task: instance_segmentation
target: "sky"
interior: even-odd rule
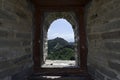
[[[72,26],[67,20],[63,19],[58,19],[54,21],[53,21],[50,26],[48,30],[48,40],[53,39],[57,37],[59,37],[63,38],[69,42],[74,42],[74,33],[72,27]]]

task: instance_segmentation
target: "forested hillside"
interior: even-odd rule
[[[63,39],[64,38],[58,38],[57,36],[57,38],[50,40],[48,40],[48,55],[47,59],[54,60],[74,60],[75,58],[75,56],[74,51],[75,53],[74,48],[74,43],[71,44],[71,41],[70,43]]]

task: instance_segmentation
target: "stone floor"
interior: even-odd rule
[[[75,67],[76,66],[75,61],[76,60],[47,60],[44,62],[46,63],[41,66],[44,67],[49,68],[47,67],[52,68],[56,68],[60,67],[58,68],[69,67]]]
[[[66,76],[68,77],[55,76],[42,76],[44,77],[40,76],[39,77],[35,77],[35,78],[29,80],[89,80],[87,79],[85,78],[87,77],[77,77],[79,76],[74,77]]]
[[[87,78],[89,77],[85,76],[87,75],[83,75],[75,76],[76,75],[68,76],[52,76],[46,75],[48,76],[40,75],[36,74],[38,75],[31,76],[30,79],[27,80],[92,80]],[[46,63],[41,66],[44,68],[63,68],[74,67],[72,68],[77,67],[75,61],[76,60],[47,60],[44,62]]]

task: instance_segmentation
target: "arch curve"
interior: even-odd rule
[[[74,30],[76,25],[77,27],[78,25],[76,20],[76,16],[74,12],[48,12],[50,13],[45,13],[44,18],[45,16],[44,23],[45,25],[46,23],[45,28],[48,30],[51,23],[55,20],[62,18],[67,20],[73,27]]]
[[[81,62],[78,60],[80,60],[78,56],[79,56],[78,52],[78,48],[76,47],[78,47],[78,43],[79,39],[78,34],[79,33],[78,28],[79,27],[76,16],[74,12],[47,12],[45,13],[44,14],[43,29],[43,35],[42,33],[43,39],[43,54],[44,52],[43,57],[43,65],[45,61],[46,60],[48,48],[47,45],[47,33],[49,28],[51,24],[51,23],[58,19],[62,18],[66,20],[72,25],[72,28],[74,32],[75,48],[76,46],[75,51],[76,65],[77,66],[81,65],[77,62]]]
[[[62,18],[61,18],[54,20],[49,27],[48,31],[46,32],[48,32],[47,35],[48,39],[53,39],[57,37],[63,38],[64,39],[68,41],[69,42],[74,42],[75,41],[74,38],[75,40],[74,34],[75,36],[74,31],[72,26],[66,19]]]

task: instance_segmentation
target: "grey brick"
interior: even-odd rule
[[[23,80],[18,76],[24,74],[24,72],[23,68],[28,68],[32,61],[31,54],[31,48],[27,48],[31,46],[31,30],[32,18],[32,14],[30,10],[28,8],[28,4],[26,0],[0,0],[0,33],[0,80],[16,80],[18,79]],[[6,76],[12,76],[12,78],[10,79]],[[29,72],[25,74],[25,78],[26,76]],[[15,73],[16,75],[17,73],[17,79],[16,77]],[[21,74],[20,72],[21,70]],[[6,50],[3,50],[4,49]]]
[[[9,67],[5,69],[0,72],[0,78],[3,77],[5,77],[9,75],[12,75],[19,72],[20,70],[21,72],[22,67],[21,69],[21,65],[11,65],[13,64],[7,66]]]
[[[1,61],[0,64],[0,69],[2,69],[6,68],[11,65],[13,65],[10,61],[4,60],[6,61]]]
[[[105,75],[109,76],[108,77],[114,78],[118,75],[116,74],[112,71],[107,68],[103,67],[101,67],[99,66],[98,70]]]
[[[17,17],[16,16],[14,13],[10,13],[4,10],[1,10],[0,8],[0,18],[6,19],[13,20],[15,21]]]
[[[111,52],[108,52],[107,55],[109,59],[120,60],[120,54],[113,52],[115,53]]]
[[[97,79],[102,80],[106,79],[105,78],[105,76],[99,72],[97,71],[96,71],[95,75]]]
[[[7,37],[8,35],[8,31],[0,30],[0,37]]]
[[[0,22],[0,26],[2,26],[2,22]]]
[[[107,78],[107,80],[113,80],[108,78]]]
[[[89,34],[88,37],[90,40],[93,39],[97,39],[101,38],[101,34]]]
[[[111,42],[106,42],[105,45],[106,48],[111,51],[112,49],[112,51],[116,51],[119,52],[120,50],[120,43],[118,42],[115,43]]]
[[[21,18],[27,19],[26,18],[28,17],[26,13],[18,11],[16,11],[16,15],[17,15]]]
[[[24,43],[21,45],[26,46],[30,46],[31,45],[31,41],[30,40],[26,40],[22,42]]]
[[[31,59],[31,54],[27,55],[24,55],[19,58],[14,59],[12,62],[15,64],[21,64],[25,62],[26,62],[27,59]]]
[[[32,51],[32,49],[30,48],[25,48],[25,52],[27,53],[31,53]]]
[[[115,21],[111,22],[110,22],[106,24],[102,25],[98,26],[100,25],[94,27],[93,31],[94,30],[93,32],[107,32],[111,30],[113,30],[120,29],[120,20]]]
[[[16,33],[16,38],[27,39],[31,39],[31,33]]]
[[[32,68],[29,68],[25,69],[16,74],[15,74],[12,76],[12,80],[27,80],[27,79],[32,73]]]
[[[119,72],[120,72],[120,64],[119,64],[115,62],[109,61],[109,66],[113,69]]]
[[[2,7],[2,3],[3,5],[2,1],[3,0],[0,0],[0,10]]]
[[[88,71],[92,76],[95,76],[95,73],[96,69],[92,66],[89,65],[88,68],[89,66]]]
[[[0,40],[0,47],[3,47],[1,48],[6,47],[20,47],[21,46],[21,42],[20,41],[12,40]]]
[[[7,76],[1,79],[0,80],[12,80],[12,77],[11,76]]]
[[[115,31],[113,32],[103,33],[102,36],[103,39],[120,39],[120,31]]]

